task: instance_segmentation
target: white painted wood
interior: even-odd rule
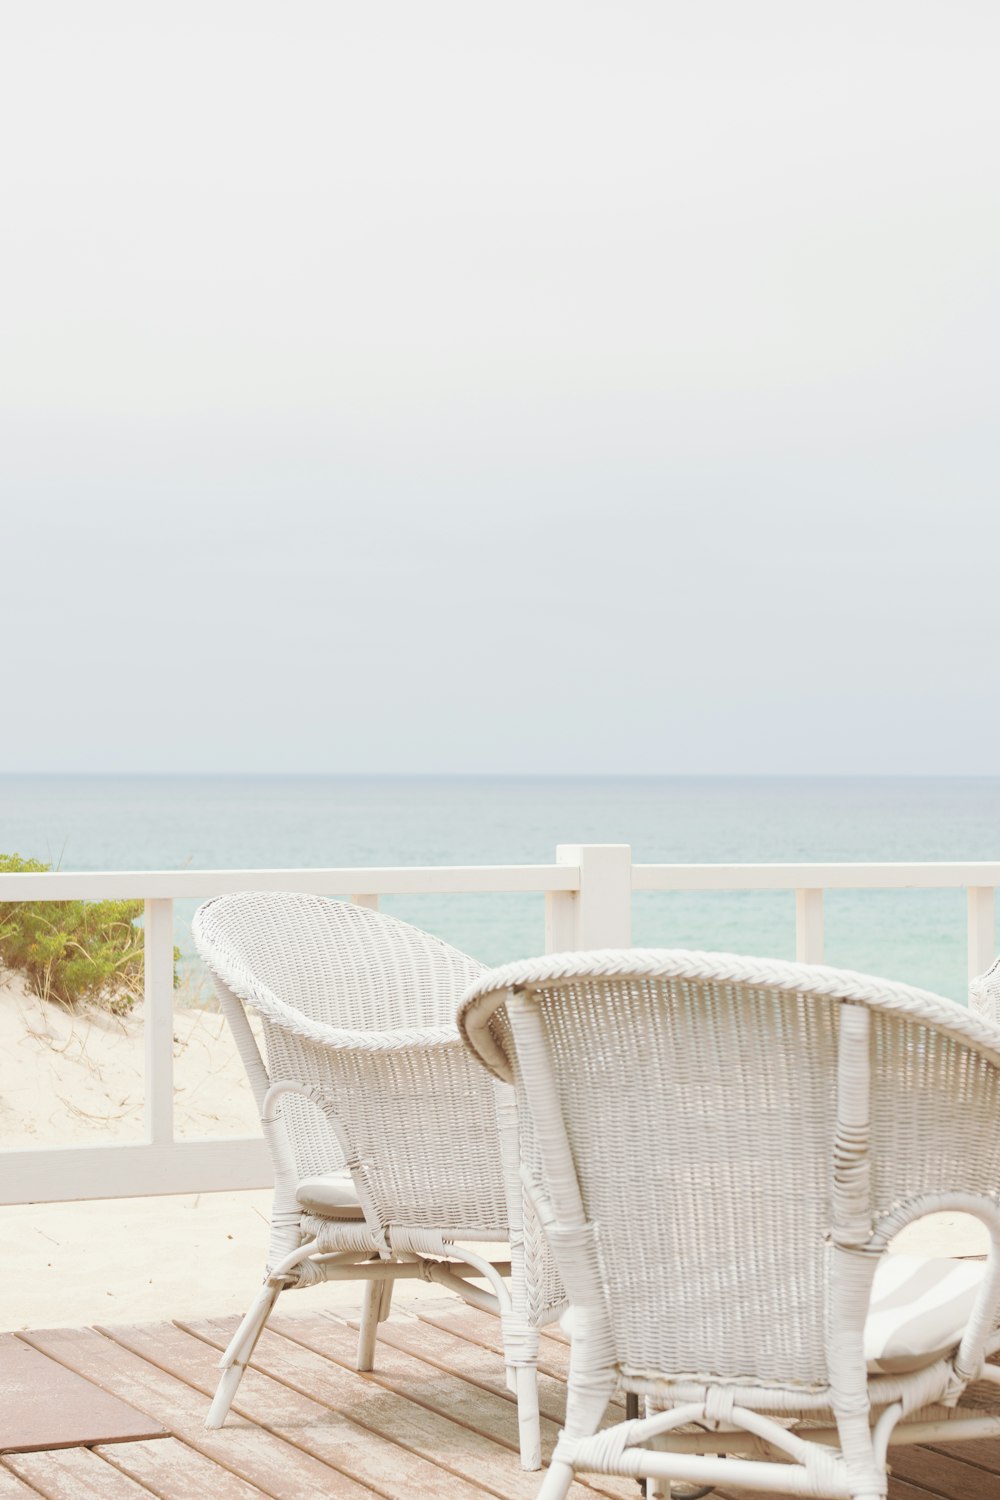
[[[349,898],[353,904],[361,906],[371,910],[378,911],[380,898],[377,894],[354,894]]]
[[[579,870],[578,889],[575,901],[575,939],[572,945],[574,949],[621,948],[631,946],[632,865],[629,844],[557,845],[557,863]]]
[[[796,959],[800,962],[820,964],[824,958],[824,921],[823,890],[818,888],[809,888],[796,890]]]
[[[168,899],[146,899],[144,918],[144,990],[143,1019],[145,1058],[145,1108],[144,1115],[147,1140],[157,1144],[167,1144],[173,1140],[173,981],[174,977],[173,902]]]
[[[447,867],[389,867],[318,869],[271,869],[93,872],[0,873],[0,901],[152,898],[205,899],[242,890],[267,891],[294,891],[348,897],[359,891],[372,894],[523,893],[576,889],[576,871],[559,865],[494,865]],[[996,868],[996,883],[1000,884],[1000,864]]]
[[[968,970],[970,981],[986,972],[992,965],[997,953],[996,938],[995,892],[993,888],[985,886],[976,886],[968,888]]]
[[[545,899],[545,952],[552,953],[573,950],[577,945],[577,897],[574,891],[546,892]]]
[[[0,874],[0,901],[95,899],[205,899],[239,890],[294,890],[349,898],[359,891],[373,895],[406,894],[567,892],[580,889],[579,865],[572,858],[554,865],[343,868],[320,870],[296,869],[9,873]],[[1000,862],[927,862],[923,863],[763,864],[632,864],[632,890],[655,891],[842,889],[934,889],[1000,886]]]
[[[270,1187],[274,1179],[263,1139],[250,1137],[214,1141],[22,1150],[0,1153],[0,1204],[38,1203]]]
[[[924,863],[762,864],[646,864],[633,866],[633,890],[652,891],[835,889],[937,889],[1000,885],[1000,862],[928,862]]]

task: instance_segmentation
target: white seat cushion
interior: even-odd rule
[[[297,1201],[311,1213],[331,1218],[352,1219],[362,1219],[363,1215],[354,1183],[349,1172],[345,1171],[329,1175],[302,1179],[296,1192]]]
[[[961,1340],[986,1270],[985,1262],[932,1258],[904,1254],[884,1254],[877,1267],[864,1336],[864,1353],[870,1373],[902,1373],[925,1367],[952,1350]]]

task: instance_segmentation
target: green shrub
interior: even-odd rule
[[[126,1015],[143,993],[143,930],[137,923],[143,912],[143,901],[0,901],[0,961],[25,975],[30,990],[47,1000],[54,1000],[74,1009],[86,1001],[116,1015]],[[0,873],[46,872],[51,866],[15,855],[0,855]]]

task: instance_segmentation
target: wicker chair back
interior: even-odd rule
[[[617,1368],[680,1382],[726,1381],[774,1387],[825,1386],[830,1382],[831,1246],[835,1240],[866,1245],[929,1195],[980,1195],[994,1200],[1000,1177],[1000,1060],[997,1030],[948,1002],[905,986],[832,969],[711,954],[633,950],[616,953],[566,954],[509,966],[481,978],[463,1004],[459,1022],[471,1047],[497,1075],[513,1079],[531,1127],[524,1154],[541,1162],[542,1189],[556,1215],[550,1234],[571,1302],[579,1304],[600,1289]],[[856,1178],[843,1103],[855,1086],[858,1141]],[[844,1044],[844,1013],[864,1024],[864,1036]]]
[[[334,1108],[341,1130],[335,1129],[327,1113],[307,1098],[289,1094],[280,1106],[299,1177],[327,1176],[351,1158],[358,1163],[382,1224],[450,1226],[506,1237],[507,1220],[493,1086],[461,1046],[453,1019],[457,999],[483,968],[474,959],[410,925],[357,905],[304,893],[240,893],[210,902],[197,913],[196,943],[216,978],[262,1024],[268,1082],[293,1079],[315,1087]]]

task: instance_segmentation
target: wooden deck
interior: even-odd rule
[[[342,1500],[365,1500],[372,1495],[406,1500],[534,1500],[541,1477],[519,1469],[515,1407],[504,1385],[496,1319],[453,1303],[405,1303],[381,1329],[375,1373],[361,1376],[352,1369],[356,1335],[348,1320],[324,1311],[294,1310],[276,1315],[263,1337],[225,1429],[208,1433],[203,1424],[218,1359],[236,1319],[22,1333],[20,1338],[166,1427],[171,1437],[4,1456],[0,1461],[0,1500],[149,1500]],[[894,1449],[890,1500],[1000,1500],[1000,1439],[940,1448]],[[544,1337],[541,1382],[544,1445],[550,1452],[563,1410],[567,1349],[559,1334]],[[575,1500],[594,1500],[597,1495],[638,1500],[633,1481],[595,1478],[574,1487]]]

